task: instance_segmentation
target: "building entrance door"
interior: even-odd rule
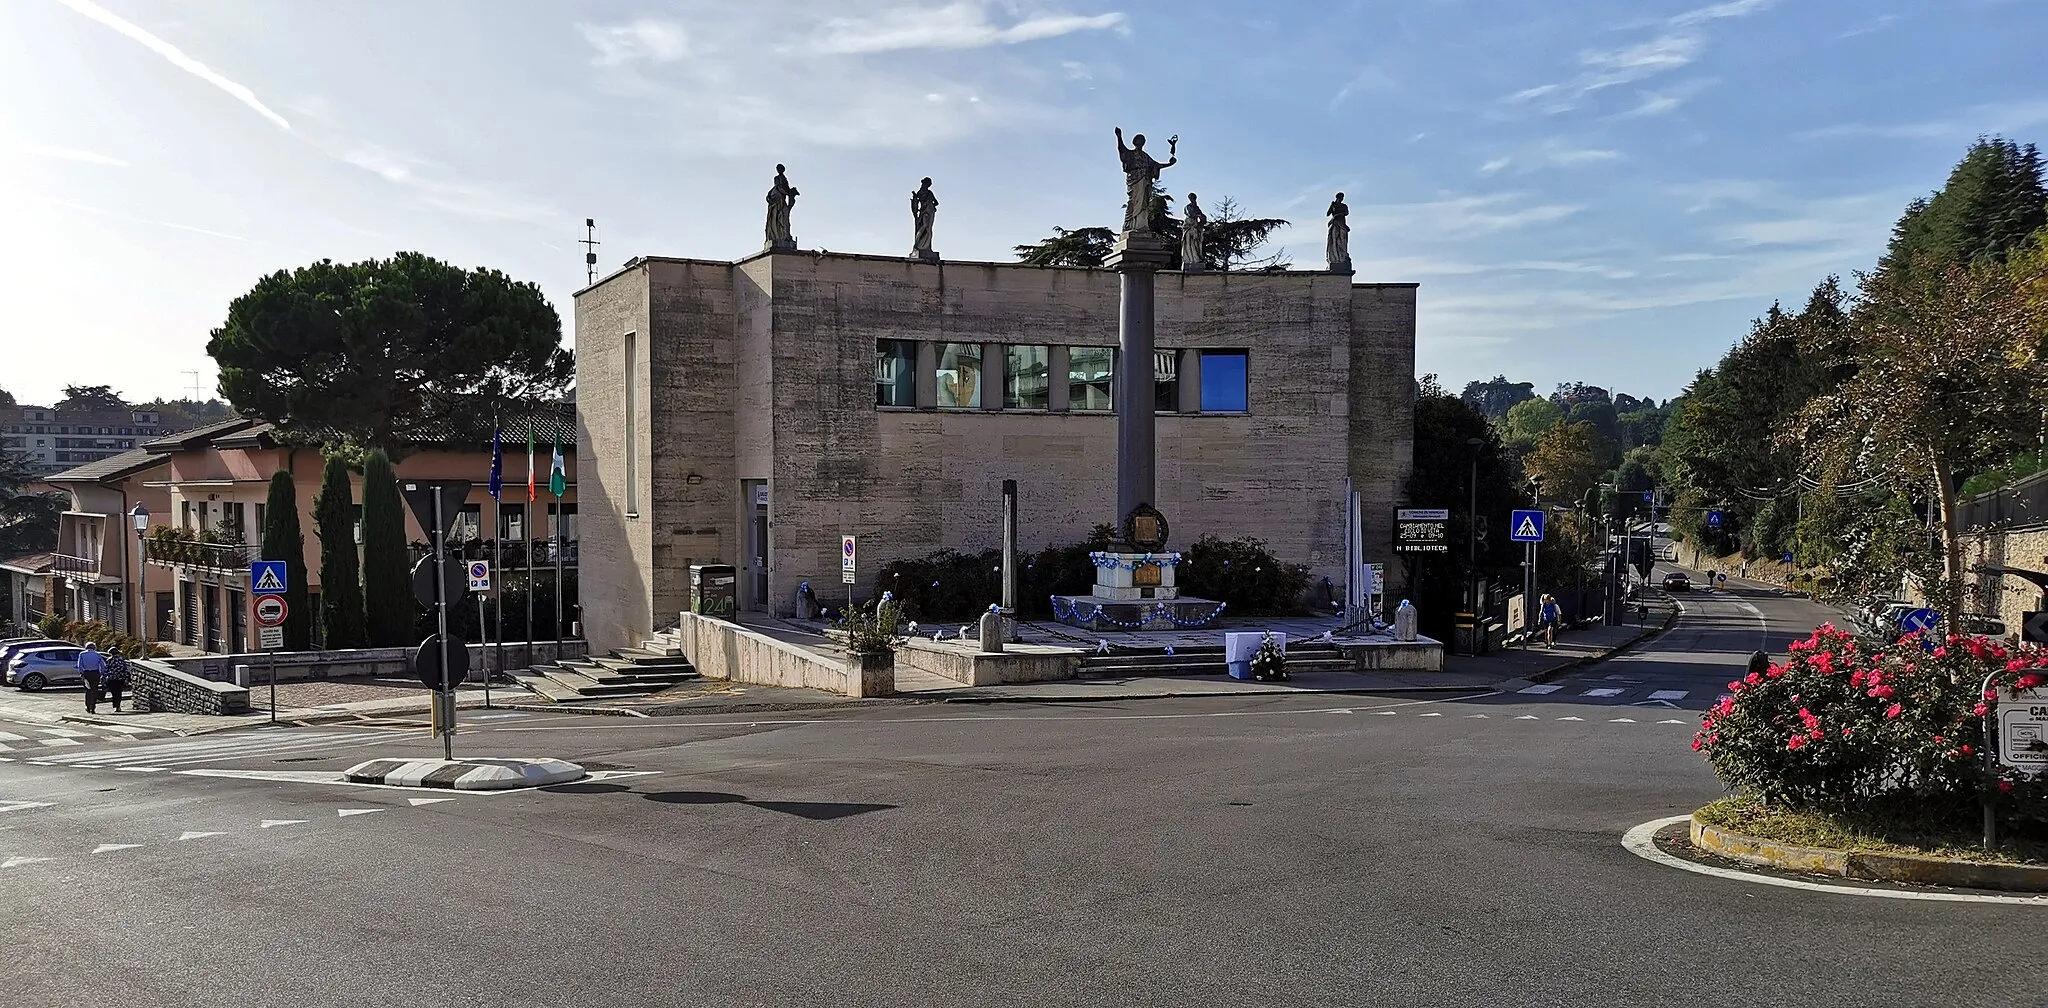
[[[744,582],[746,586],[746,608],[759,610],[768,609],[768,572],[769,538],[768,491],[766,480],[743,481],[743,494],[747,517],[747,547]]]
[[[203,588],[204,630],[202,649],[210,653],[218,653],[221,645],[221,621],[220,590],[217,585],[205,585]]]

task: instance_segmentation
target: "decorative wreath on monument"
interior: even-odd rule
[[[1271,633],[1266,633],[1250,661],[1250,670],[1255,680],[1268,681],[1284,680],[1288,678],[1286,656]]]

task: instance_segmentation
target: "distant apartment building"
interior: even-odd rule
[[[93,463],[135,449],[140,443],[165,434],[159,413],[148,410],[63,410],[47,407],[25,405],[0,407],[0,450],[28,456],[36,473],[51,474]]]

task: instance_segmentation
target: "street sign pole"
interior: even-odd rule
[[[448,656],[447,587],[445,577],[439,576],[441,567],[445,562],[445,528],[443,511],[442,488],[437,484],[433,489],[433,511],[434,527],[433,550],[436,571],[435,584],[437,618],[441,671],[441,695],[435,698],[437,709],[446,707],[445,699],[450,691],[448,675],[450,667]],[[452,738],[454,727],[451,717],[442,717],[440,726],[444,748],[444,759],[452,760]]]
[[[481,634],[487,625],[485,621],[485,592],[476,593],[479,621],[479,630]],[[484,680],[485,704],[487,710],[491,708],[491,670],[486,669]]]

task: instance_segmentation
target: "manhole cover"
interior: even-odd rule
[[[283,763],[320,761],[329,759],[333,757],[309,756],[304,757],[297,757],[281,758],[274,760],[274,762]]]

